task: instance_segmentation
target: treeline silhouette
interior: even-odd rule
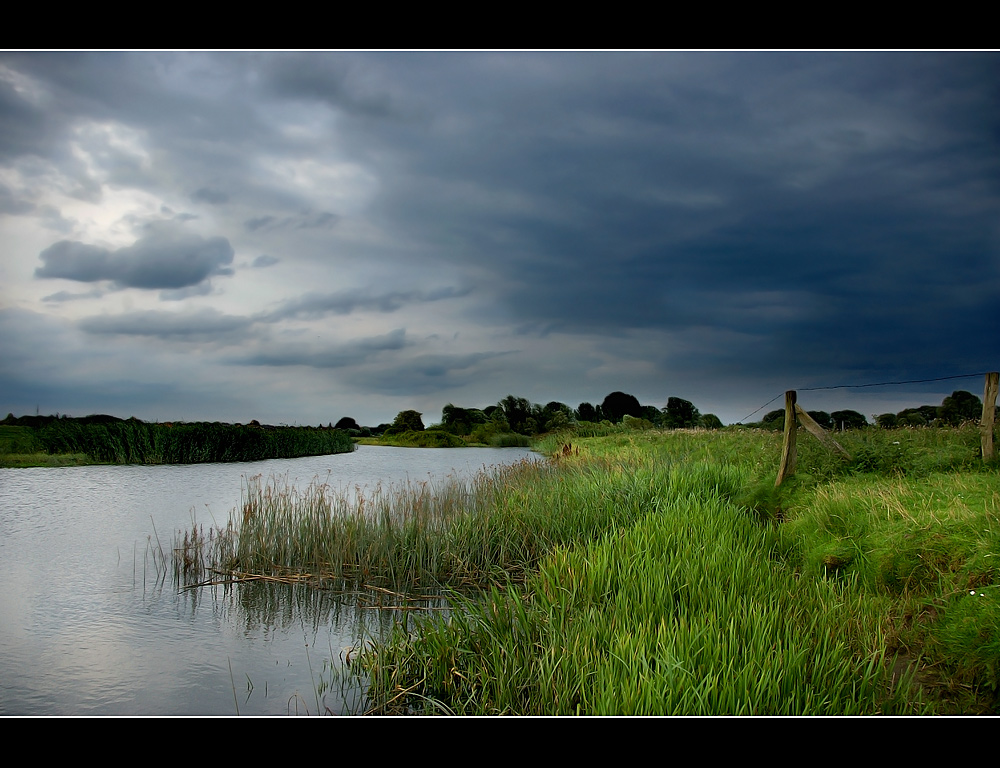
[[[875,425],[884,428],[891,428],[911,426],[957,426],[967,421],[977,421],[981,418],[983,406],[981,399],[968,391],[959,390],[944,398],[940,405],[926,405],[904,409],[896,413],[885,413],[873,416]],[[842,410],[829,413],[822,411],[806,411],[823,429],[854,429],[868,426],[871,422],[862,414],[853,410]],[[762,427],[780,430],[784,427],[784,408],[768,412],[759,423]]]
[[[467,408],[448,403],[442,410],[441,421],[426,429],[420,412],[412,410],[402,410],[391,424],[384,423],[374,427],[360,427],[353,418],[343,417],[336,425],[356,436],[393,436],[400,438],[411,433],[442,432],[490,445],[526,445],[524,438],[590,423],[630,424],[638,428],[681,428],[700,427],[714,429],[724,426],[715,414],[701,414],[691,401],[671,396],[663,408],[641,404],[635,396],[619,391],[609,393],[599,405],[583,401],[577,408],[552,400],[544,405],[530,402],[527,398],[508,395],[497,403],[483,408]]]
[[[36,445],[48,454],[85,454],[96,462],[127,464],[176,464],[250,461],[349,452],[355,448],[348,432],[330,427],[276,427],[252,422],[248,425],[208,422],[148,423],[135,418],[123,419],[106,415],[94,415],[78,418],[63,416],[14,416],[10,414],[0,424],[32,429]]]

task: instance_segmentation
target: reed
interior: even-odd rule
[[[190,423],[164,424],[143,422],[136,419],[89,422],[85,419],[58,418],[49,420],[36,429],[27,427],[7,428],[29,430],[35,445],[51,455],[86,455],[93,462],[123,464],[160,464],[251,461],[274,458],[286,458],[347,452],[355,448],[346,431],[306,427],[267,427],[214,423]]]
[[[354,654],[350,673],[368,689],[367,711],[472,714],[906,714],[998,711],[1000,539],[996,466],[974,461],[967,429],[837,435],[855,458],[847,462],[804,446],[796,476],[774,489],[781,436],[763,430],[615,431],[597,438],[553,434],[536,445],[549,461],[527,461],[460,480],[370,489],[334,489],[317,481],[300,491],[283,480],[253,478],[226,528],[176,541],[175,559],[195,564],[186,579],[272,579],[339,590],[379,589],[399,595],[422,591],[448,595],[452,610],[407,623]]]

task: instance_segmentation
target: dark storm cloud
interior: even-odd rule
[[[735,341],[701,352],[751,376],[780,364],[815,375],[855,359],[860,376],[903,365],[922,370],[965,365],[1000,351],[987,321],[996,317],[1000,196],[1000,58],[995,54],[686,54],[506,57],[509,73],[536,70],[537,80],[507,78],[489,70],[490,56],[462,62],[483,79],[477,94],[464,89],[461,75],[449,81],[454,98],[439,103],[433,129],[394,139],[398,169],[379,201],[385,216],[438,248],[438,257],[484,270],[498,303],[483,312],[544,334],[554,331],[614,335],[636,329],[688,332],[708,325]],[[444,57],[419,61],[402,79],[426,77]],[[761,357],[749,357],[739,337],[758,337]],[[741,295],[767,296],[768,306],[746,306]],[[964,316],[969,321],[961,340],[949,341]],[[389,127],[364,125],[369,134],[389,136]]]
[[[264,61],[261,70],[263,81],[268,92],[285,99],[317,100],[352,114],[364,117],[384,118],[395,115],[397,110],[390,95],[365,81],[365,67],[357,68],[350,57],[318,53],[300,53],[296,54],[279,54]]]
[[[191,199],[195,201],[202,201],[214,205],[220,205],[229,201],[230,197],[228,193],[215,189],[204,187],[199,189],[191,195]]]
[[[496,371],[488,366],[490,362],[512,354],[505,352],[486,352],[480,353],[445,355],[419,355],[407,360],[359,368],[350,372],[347,379],[354,386],[365,391],[383,395],[412,396],[429,394],[459,388],[480,380]]]
[[[40,254],[43,265],[35,270],[36,277],[69,279],[81,282],[110,281],[120,286],[147,289],[177,289],[196,285],[216,275],[230,275],[233,271],[226,266],[232,263],[234,252],[226,237],[215,237],[207,239],[192,234],[155,232],[139,240],[133,245],[113,250],[66,240],[55,243]]]
[[[157,311],[138,311],[112,315],[85,318],[79,322],[79,329],[92,334],[111,335],[144,336],[164,339],[201,340],[209,339],[219,341],[242,337],[253,323],[249,318],[227,315],[208,309],[189,313],[177,313]]]
[[[383,335],[361,338],[331,347],[320,347],[303,343],[293,343],[283,344],[277,349],[231,359],[229,363],[240,365],[277,367],[296,366],[337,369],[362,364],[387,352],[396,352],[413,344],[406,337],[405,329],[398,329]]]
[[[447,287],[433,291],[408,291],[377,294],[366,291],[346,291],[322,294],[318,293],[310,293],[283,303],[274,310],[260,315],[259,319],[271,322],[286,319],[316,319],[331,315],[345,315],[357,311],[373,311],[381,313],[392,313],[406,305],[434,302],[468,295],[469,290]]]
[[[255,217],[244,222],[245,229],[250,232],[266,232],[285,229],[330,229],[336,225],[341,217],[329,212],[307,212],[292,216],[277,217],[272,215]]]
[[[1000,344],[1000,54],[994,52],[526,53],[57,53],[0,53],[0,161],[11,174],[0,188],[0,221],[40,216],[47,200],[37,192],[56,167],[62,194],[97,202],[112,184],[137,189],[210,222],[243,254],[281,253],[283,280],[308,261],[309,293],[294,299],[255,297],[245,322],[259,326],[358,313],[407,311],[406,325],[414,339],[440,333],[443,314],[485,339],[520,333],[523,346],[567,371],[567,388],[596,371],[635,370],[600,391],[664,388],[683,375],[686,391],[698,391],[698,376],[725,376],[752,387],[914,378],[995,367]],[[111,251],[76,233],[46,250],[36,276],[159,289],[161,298],[209,302],[210,277],[231,272],[232,250],[223,239],[192,242],[186,252],[148,233],[132,247]],[[491,361],[422,358],[364,340],[315,355],[307,346],[244,354],[265,366],[300,365],[340,369],[343,381],[384,394],[429,393],[483,376]],[[533,381],[533,365],[514,353],[503,359],[510,380]],[[166,338],[189,339],[153,315],[131,318],[152,338],[160,321]],[[475,302],[434,303],[469,290],[419,291],[428,284],[475,287]],[[91,318],[90,337],[122,335],[128,324]],[[567,359],[559,341],[570,337],[574,351],[595,350],[594,362]],[[65,230],[76,220],[49,218]],[[263,255],[252,266],[275,263]]]

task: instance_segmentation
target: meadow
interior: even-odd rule
[[[868,429],[837,433],[851,459],[831,453],[810,437],[800,438],[798,472],[775,488],[781,434],[757,429],[658,431],[616,427],[588,437],[566,432],[537,441],[536,450],[548,459],[481,473],[470,483],[414,484],[352,499],[317,483],[302,491],[273,482],[248,485],[242,505],[224,530],[188,532],[175,546],[175,574],[186,584],[247,578],[284,579],[348,592],[368,589],[402,599],[446,595],[452,609],[402,621],[392,635],[361,646],[339,672],[367,689],[365,712],[386,714],[641,715],[877,715],[1000,714],[1000,487],[997,464],[979,459],[979,430],[972,425],[958,428]]]

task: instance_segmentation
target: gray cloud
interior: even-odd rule
[[[444,391],[459,406],[464,394],[489,403],[488,389],[545,399],[597,401],[618,388],[662,405],[670,394],[752,399],[797,385],[920,378],[991,367],[1000,353],[1000,229],[1000,55],[995,52],[277,53],[5,53],[0,54],[0,228],[23,275],[39,254],[21,254],[22,229],[45,244],[44,221],[67,233],[43,254],[36,276],[101,284],[91,299],[126,286],[157,290],[127,301],[173,301],[177,316],[204,320],[205,334],[171,333],[167,317],[130,315],[146,338],[208,340],[213,327],[227,339],[252,337],[233,357],[272,371],[298,364],[304,380],[317,370],[342,392],[366,389],[402,407],[408,393]],[[408,334],[389,341],[448,337],[449,324],[488,348],[508,348],[514,336],[521,351],[460,366],[469,350],[441,359],[374,345],[363,313],[404,312]],[[183,224],[166,233],[136,229],[162,204],[231,237],[182,241]],[[302,342],[303,324],[351,315],[337,332],[357,342],[322,351]],[[233,272],[232,252],[280,254],[282,268],[266,274],[248,269],[217,287],[210,278]],[[81,201],[120,204],[133,194],[140,200],[103,234]],[[126,344],[128,325],[109,316],[88,322],[87,343]],[[78,311],[84,295],[62,291],[47,297],[52,313]],[[244,307],[246,327],[225,327],[222,304]],[[128,225],[141,236],[130,248],[105,249]],[[270,346],[260,341],[268,332],[301,345]],[[244,257],[254,268],[274,264],[274,256]],[[368,424],[392,418],[359,411],[352,414]],[[294,406],[322,410],[322,402],[302,397]],[[753,403],[732,405],[730,418],[752,411]],[[716,378],[738,384],[713,390]]]
[[[199,201],[208,203],[212,205],[220,205],[228,202],[230,198],[229,194],[223,191],[206,187],[197,190],[191,195],[191,199],[195,201]]]
[[[276,265],[281,262],[281,259],[269,255],[263,254],[254,259],[250,266],[254,268],[264,268]]]
[[[285,216],[279,217],[268,215],[253,218],[244,222],[245,228],[250,232],[266,232],[285,229],[330,229],[336,225],[341,217],[329,212],[307,212],[292,216]]]
[[[79,322],[80,329],[92,334],[109,335],[142,336],[191,341],[208,339],[221,340],[244,336],[252,324],[251,319],[223,314],[207,308],[196,312],[180,313],[157,311],[135,311],[116,315],[94,316],[85,318]]]
[[[513,354],[508,352],[482,352],[476,353],[447,355],[443,354],[424,354],[402,361],[393,361],[387,364],[356,369],[350,373],[348,380],[359,389],[379,394],[398,396],[414,396],[447,391],[467,386],[495,373],[496,369],[488,364],[493,361]],[[497,401],[503,396],[498,394]]]
[[[331,293],[310,293],[282,303],[275,309],[259,316],[260,320],[272,321],[295,318],[300,319],[316,319],[331,315],[344,315],[363,310],[384,313],[394,312],[406,305],[428,303],[465,296],[471,290],[445,287],[432,291],[419,291],[415,290],[377,294],[369,291],[346,291]]]
[[[171,232],[154,231],[130,246],[112,250],[69,240],[60,241],[41,252],[39,257],[44,265],[34,270],[37,278],[62,278],[82,282],[110,281],[121,286],[146,289],[177,289],[196,285],[215,275],[230,275],[233,271],[225,266],[233,262],[234,251],[227,238],[217,237],[206,239],[194,235]]]
[[[360,338],[351,342],[328,347],[322,347],[301,343],[285,343],[278,348],[246,356],[232,358],[229,363],[241,365],[279,367],[302,366],[311,368],[336,369],[361,364],[378,357],[383,353],[398,351],[412,345],[402,328],[383,335]]]

